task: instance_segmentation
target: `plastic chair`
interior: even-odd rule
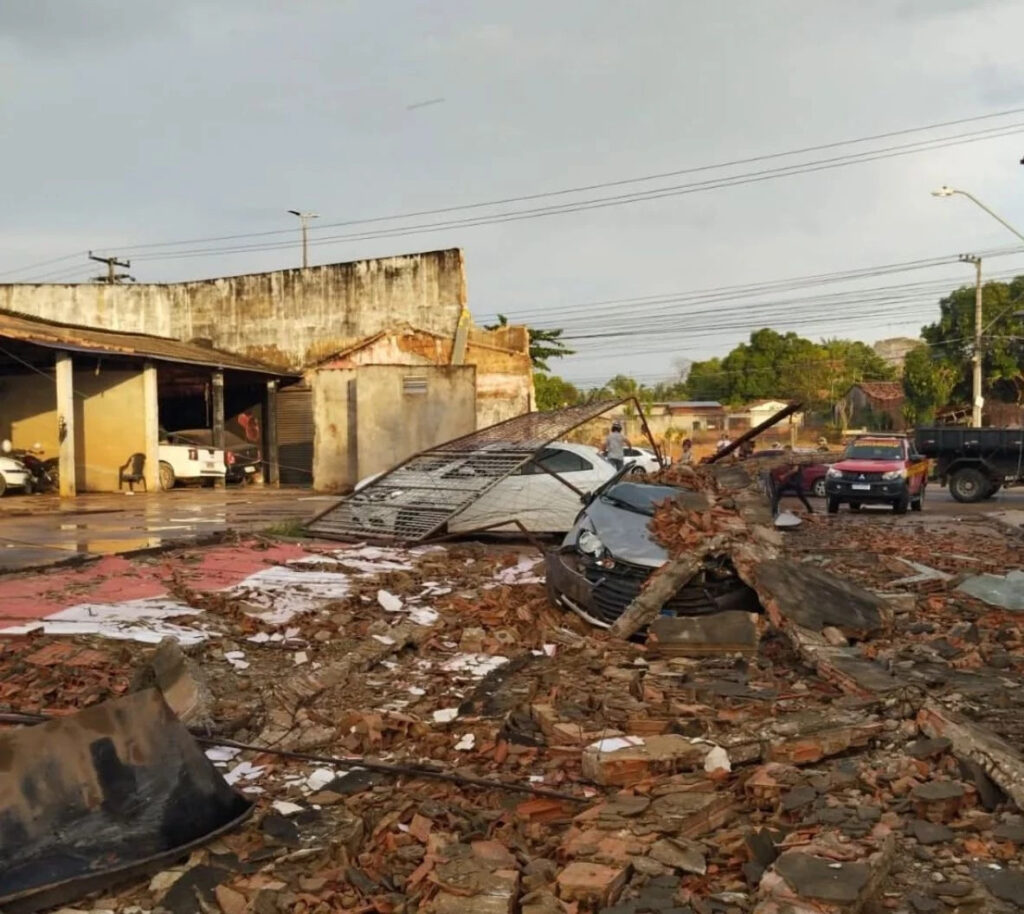
[[[124,483],[129,483],[130,491],[134,492],[134,483],[142,483],[144,490],[149,491],[144,474],[146,456],[142,453],[134,453],[128,459],[124,465],[120,467],[118,472],[119,480],[119,492],[123,487]]]

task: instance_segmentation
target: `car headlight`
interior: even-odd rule
[[[841,470],[831,467],[827,470],[826,477],[832,479],[839,479],[843,477],[843,473]]]
[[[580,551],[595,558],[599,557],[605,550],[604,544],[595,532],[587,530],[583,530],[580,534],[577,540],[577,546]]]
[[[905,471],[901,470],[893,470],[882,473],[882,479],[889,481],[901,479],[905,477]]]

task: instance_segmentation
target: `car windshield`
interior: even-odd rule
[[[844,455],[846,459],[875,460],[898,460],[902,458],[902,449],[898,443],[886,442],[875,442],[861,441],[850,444]]]
[[[605,501],[633,511],[653,516],[656,504],[679,495],[679,490],[672,487],[625,482],[621,482],[602,493],[601,498]]]

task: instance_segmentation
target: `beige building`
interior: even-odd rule
[[[268,482],[303,484],[334,491],[344,489],[382,461],[394,462],[454,435],[519,415],[533,407],[532,369],[526,328],[507,326],[491,332],[474,326],[468,307],[463,253],[455,249],[199,281],[161,284],[0,284],[0,308],[8,317],[58,329],[56,347],[68,355],[81,393],[87,384],[81,366],[91,364],[93,349],[79,354],[73,340],[90,331],[111,334],[102,345],[145,359],[151,347],[186,346],[199,374],[164,365],[147,383],[157,383],[158,423],[166,429],[219,428],[239,417],[248,432],[258,428]],[[37,383],[42,401],[52,397],[56,371],[52,355],[40,374],[13,361],[0,367],[19,391]],[[7,427],[16,447],[53,443],[55,433],[30,435],[24,418],[11,419],[15,393],[0,398],[0,431]],[[238,392],[217,369],[276,378],[273,391]],[[115,488],[108,458],[102,471],[69,472],[87,491]],[[138,422],[143,413],[118,407],[103,424]],[[90,430],[98,420],[89,413],[81,417]],[[32,428],[47,426],[51,418],[40,418]],[[214,403],[220,403],[220,424],[216,421]],[[246,368],[230,368],[231,358]]]
[[[773,399],[760,399],[730,410],[728,417],[728,428],[730,432],[741,433],[751,428],[756,427],[789,405],[790,401]],[[804,421],[804,416],[802,412],[792,414],[785,422],[785,428],[802,428]]]

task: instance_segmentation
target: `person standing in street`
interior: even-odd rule
[[[685,465],[692,465],[694,462],[693,445],[691,439],[688,438],[683,440],[682,445],[682,452],[678,463]]]
[[[802,479],[802,469],[800,465],[789,464],[777,467],[769,473],[771,500],[771,508],[773,517],[778,515],[780,501],[783,496],[788,494],[796,496],[802,503],[808,514],[814,513],[813,508],[807,498],[803,488]]]
[[[624,467],[625,449],[631,445],[622,431],[622,425],[618,422],[613,422],[609,433],[604,444],[603,454],[618,471]]]

